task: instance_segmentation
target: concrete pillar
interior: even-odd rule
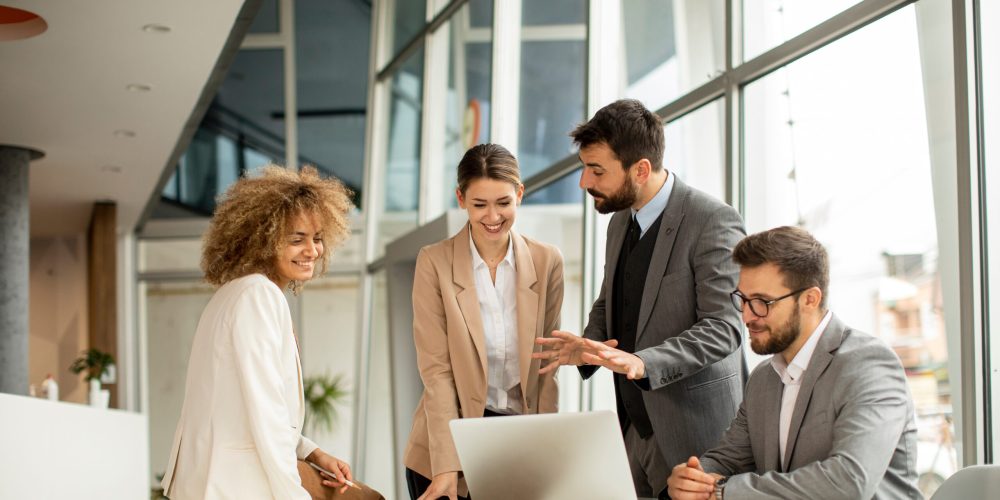
[[[29,162],[42,156],[40,152],[20,147],[0,145],[0,392],[24,395],[28,394],[29,294],[29,195]]]

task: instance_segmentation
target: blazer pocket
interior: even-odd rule
[[[727,382],[731,379],[737,376],[737,373],[732,373],[719,378],[693,384],[687,387],[687,391],[692,391],[709,388],[718,384]]]
[[[690,280],[693,276],[693,272],[689,269],[684,269],[672,272],[664,274],[661,281],[661,287],[666,285],[675,283],[686,279]]]

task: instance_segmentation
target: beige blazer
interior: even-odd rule
[[[218,289],[203,312],[196,331],[189,362],[184,401],[162,485],[167,496],[174,500],[199,499],[311,499],[301,484],[296,463],[316,449],[316,445],[300,434],[305,412],[299,358],[288,305],[281,290],[264,275],[254,274],[233,280]]]
[[[404,465],[430,479],[437,473],[462,470],[448,425],[450,420],[465,417],[481,417],[484,413],[487,390],[487,358],[484,333],[475,284],[467,224],[456,236],[421,249],[417,259],[412,298],[414,315],[413,326],[418,366],[424,387],[424,392],[415,412],[408,443],[404,455]],[[557,248],[522,236],[512,231],[517,278],[516,305],[522,404],[526,414],[557,412],[558,394],[554,374],[538,376],[539,361],[530,357],[537,349],[533,339],[550,335],[559,325],[563,293],[562,256]],[[464,496],[468,491],[463,479],[459,481],[459,493]]]

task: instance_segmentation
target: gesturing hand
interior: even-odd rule
[[[601,343],[582,338],[570,332],[557,330],[552,332],[552,336],[545,338],[536,338],[535,343],[543,348],[542,352],[533,353],[531,358],[549,361],[539,371],[540,375],[549,373],[564,365],[581,365],[586,362],[583,355],[587,353],[596,354],[597,350],[593,345],[612,348],[617,346],[617,340],[612,339]]]

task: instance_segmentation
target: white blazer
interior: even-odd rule
[[[233,280],[218,289],[203,312],[194,339],[188,369],[184,401],[162,485],[167,496],[173,500],[202,499],[310,499],[308,492],[302,487],[296,459],[303,459],[316,449],[316,445],[301,435],[304,413],[304,405],[300,363],[288,305],[282,291],[264,275],[254,274]]]

